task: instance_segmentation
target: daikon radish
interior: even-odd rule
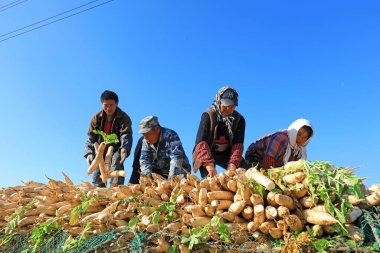
[[[265,220],[265,210],[263,205],[259,204],[260,205],[255,205],[254,208],[254,222],[257,222],[259,224],[263,223]]]
[[[241,213],[246,205],[246,202],[243,200],[236,202],[232,204],[231,205],[228,210],[233,213],[237,215]]]
[[[290,214],[290,212],[288,208],[284,206],[279,206],[277,209],[278,216],[281,218],[283,218],[288,215]]]
[[[275,198],[278,193],[274,192],[269,192],[267,195],[267,200],[268,204],[272,206],[277,207],[278,205],[275,200]]]
[[[284,220],[289,227],[292,231],[302,231],[303,229],[303,225],[301,221],[298,217],[298,216],[292,214],[285,217]]]
[[[210,205],[206,205],[204,208],[205,212],[208,217],[213,217],[215,214],[215,209],[216,211],[215,207],[214,207]]]
[[[74,184],[68,176],[63,172],[62,173],[64,177],[65,181],[65,183],[69,186],[74,186]]]
[[[272,220],[276,219],[276,218],[278,214],[277,209],[275,207],[271,206],[266,206],[265,211],[265,215],[267,220]]]
[[[327,208],[323,205],[318,205],[312,208],[311,209],[311,210],[324,212],[327,213],[328,213],[328,212]]]
[[[292,193],[295,198],[299,199],[303,197],[308,193],[308,189],[304,187],[303,188],[296,190],[295,189]]]
[[[243,218],[247,220],[252,220],[254,214],[253,207],[249,206],[247,206],[243,209],[242,214]]]
[[[300,201],[301,205],[306,208],[310,208],[315,207],[315,206],[318,202],[318,200],[317,199],[313,201],[313,198],[310,196],[306,196],[300,199]]]
[[[206,188],[201,188],[199,192],[199,198],[198,202],[200,206],[204,208],[206,205],[208,201],[208,197],[207,190]]]
[[[189,193],[189,197],[192,201],[196,202],[199,201],[199,192],[197,188],[193,188]],[[207,197],[207,192],[206,195]]]
[[[98,151],[98,152],[95,157],[95,158],[92,162],[88,169],[87,168],[87,173],[90,174],[96,169],[99,165],[100,160],[103,160],[103,155],[106,145],[103,141],[99,146]]]
[[[277,227],[283,231],[284,232],[286,232],[288,230],[288,226],[284,220],[278,220],[277,223]]]
[[[204,212],[202,207],[198,205],[195,205],[193,209],[191,211],[192,215],[194,218],[197,217],[205,217],[207,216],[205,212]]]
[[[287,170],[291,169],[295,170],[299,170],[303,169],[304,166],[306,162],[306,161],[302,159],[297,161],[292,161],[288,162],[284,165],[284,169]]]
[[[372,194],[366,197],[366,203],[370,206],[375,206],[380,205],[380,192],[373,192]]]
[[[180,253],[190,253],[190,252],[189,248],[185,245],[184,244],[180,244],[179,247]]]
[[[233,200],[234,196],[234,194],[232,192],[228,191],[215,191],[213,192],[209,192],[207,193],[207,197],[210,201],[213,200],[217,199],[218,200]]]
[[[157,242],[158,246],[154,249],[156,249],[156,252],[160,253],[164,253],[169,252],[170,246],[170,244],[166,241],[164,237],[159,237],[157,238]]]
[[[251,202],[253,206],[260,204],[264,204],[264,202],[263,197],[258,194],[255,194],[255,193],[251,195],[250,198],[250,202]]]
[[[313,225],[312,230],[315,237],[322,237],[323,233],[323,229],[321,225]]]
[[[270,234],[272,238],[277,239],[281,238],[282,237],[283,237],[282,231],[283,232],[280,228],[278,228],[273,227],[269,229],[269,234]]]
[[[33,224],[38,222],[39,216],[27,216],[29,217],[25,217],[21,219],[17,222],[17,225],[20,227],[22,227]]]
[[[155,233],[159,231],[160,229],[160,228],[159,224],[151,224],[147,226],[146,231],[149,233]]]
[[[269,231],[271,228],[275,228],[276,227],[276,223],[273,221],[266,221],[262,223],[259,227],[259,229],[262,233],[267,234],[269,233]]]
[[[230,191],[235,192],[237,191],[237,182],[234,180],[229,180],[227,183],[227,187]]]
[[[230,200],[212,200],[210,204],[212,204],[210,205],[216,208],[214,209],[221,210],[225,210],[229,208],[234,202]]]
[[[117,170],[113,171],[108,174],[108,178],[124,177],[126,177],[126,172],[123,170]]]
[[[301,182],[305,179],[306,175],[302,172],[295,172],[297,173],[290,174],[283,176],[282,180],[286,183],[294,185]]]
[[[69,213],[72,209],[72,208],[71,204],[67,204],[67,205],[62,206],[57,209],[56,212],[56,216],[62,216],[64,214]]]
[[[347,200],[353,205],[355,206],[358,205],[364,201],[364,199],[361,199],[354,195],[343,195],[343,198]]]
[[[248,231],[252,233],[256,231],[256,229],[257,231],[261,223],[260,224],[257,222],[252,221],[248,223],[247,227]]]
[[[276,194],[275,197],[275,201],[278,205],[287,207],[290,211],[291,210],[295,209],[295,205],[294,201],[291,197],[281,194]]]
[[[200,183],[200,180],[194,175],[190,173],[188,173],[187,176],[188,181],[189,185],[191,185],[195,187]]]
[[[253,179],[254,180],[258,183],[265,187],[265,188],[269,190],[273,190],[275,187],[275,186],[274,182],[267,177],[261,173],[255,168],[250,168],[245,172],[245,176],[249,179]]]
[[[101,178],[103,183],[106,185],[107,185],[108,174],[104,161],[103,157],[100,157],[99,159],[99,163],[100,177]]]
[[[105,161],[105,165],[106,173],[108,174],[110,171],[112,163],[112,159],[114,148],[111,144],[110,146],[108,146],[106,154],[104,161]]]
[[[345,226],[347,229],[349,233],[349,237],[353,240],[356,241],[360,241],[364,240],[364,236],[361,231],[361,229],[354,225],[350,224],[345,224]]]
[[[317,225],[332,225],[338,222],[334,217],[327,213],[313,210],[309,209],[303,211],[303,215],[306,221],[309,223]]]
[[[225,224],[227,227],[229,233],[231,233],[235,231],[244,232],[242,231],[247,231],[248,229],[248,223],[244,222],[240,222],[242,223],[225,223]]]
[[[163,229],[173,232],[179,232],[177,231],[181,230],[181,226],[180,222],[174,222],[169,224]]]
[[[191,218],[188,223],[191,227],[197,227],[201,226],[202,227],[208,224],[209,222],[210,224],[211,218],[207,217],[194,217],[196,218]]]

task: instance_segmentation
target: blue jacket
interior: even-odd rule
[[[140,160],[141,175],[150,175],[152,172],[157,173],[167,178],[177,175],[186,175],[186,172],[183,170],[190,172],[191,170],[190,164],[186,155],[183,148],[182,144],[178,135],[175,131],[167,128],[161,127],[160,137],[156,145],[150,144],[144,139],[142,145]]]

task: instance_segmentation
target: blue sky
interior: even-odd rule
[[[46,182],[45,175],[62,180],[62,171],[69,175],[74,182],[91,181],[91,177],[86,175],[87,166],[83,156],[87,130],[92,116],[101,109],[100,95],[106,88],[117,92],[120,100],[119,106],[132,117],[135,144],[139,137],[137,133],[139,120],[148,115],[157,115],[161,124],[178,132],[190,159],[201,114],[212,102],[214,96],[220,87],[228,84],[239,92],[239,105],[237,109],[246,119],[245,149],[254,140],[271,132],[286,128],[297,118],[306,118],[314,125],[315,135],[308,146],[309,159],[329,161],[334,165],[356,167],[359,177],[367,177],[366,184],[380,183],[379,164],[377,158],[380,154],[378,130],[380,126],[379,108],[380,82],[380,3],[376,1],[151,1],[115,0],[109,3],[72,17],[0,43],[0,106],[1,112],[0,187],[17,185],[26,180]],[[0,40],[7,38],[2,35],[86,3],[87,1],[30,0],[6,10],[0,9]],[[131,173],[132,157],[126,160],[127,181]],[[0,7],[13,1],[0,0]]]

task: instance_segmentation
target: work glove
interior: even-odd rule
[[[86,158],[87,164],[90,166],[93,160],[94,160],[94,156],[91,154],[89,154]]]
[[[127,152],[126,149],[121,149],[120,154],[121,159],[120,160],[120,164],[123,164],[127,156]]]

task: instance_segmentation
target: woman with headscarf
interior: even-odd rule
[[[272,167],[280,167],[291,161],[296,161],[302,159],[306,160],[307,156],[306,147],[313,135],[313,129],[311,123],[305,119],[298,119],[290,125],[287,130],[281,130],[258,139],[249,146],[245,154],[245,158],[251,167],[258,165],[258,167],[266,170]]]
[[[215,166],[218,165],[225,169],[234,170],[239,167],[246,167],[245,162],[242,156],[245,131],[245,118],[234,109],[238,106],[238,93],[232,87],[226,86],[220,89],[216,95],[211,107],[207,111],[203,112],[197,133],[195,146],[193,152],[193,168],[196,173],[199,169],[202,178],[209,176],[213,177],[217,175]]]

